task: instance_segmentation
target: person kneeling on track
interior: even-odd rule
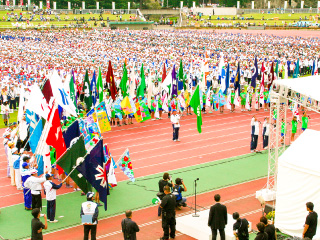
[[[176,178],[174,187],[173,188],[173,192],[172,194],[176,196],[176,206],[180,211],[181,207],[181,206],[185,207],[187,206],[186,201],[187,199],[184,197],[182,197],[182,192],[186,192],[187,190],[187,189],[183,181],[184,180],[180,178]]]

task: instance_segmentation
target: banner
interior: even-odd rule
[[[96,107],[96,111],[97,119],[100,129],[100,132],[103,133],[104,133],[111,130],[111,128],[110,123],[109,123],[107,114],[105,104],[106,103],[102,102]]]

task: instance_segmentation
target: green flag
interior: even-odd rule
[[[99,98],[99,102],[100,104],[103,100],[103,85],[101,71],[100,66],[99,69],[99,75],[97,81],[97,89]]]
[[[294,70],[293,77],[294,78],[298,78],[299,74],[299,57],[295,68]]]
[[[143,65],[142,63],[140,75],[141,79],[140,84],[137,90],[137,96],[141,96],[144,97],[144,94],[146,86],[145,81],[145,77],[144,72]]]
[[[83,86],[84,100],[84,101],[86,105],[87,110],[90,110],[92,106],[92,100],[93,102],[91,94],[90,83],[87,69],[86,71],[85,77],[84,81]]]
[[[77,104],[77,100],[75,95],[75,91],[73,73],[72,74],[71,79],[69,83],[70,93],[70,97],[73,102],[77,112],[78,112]]]
[[[67,173],[68,173],[71,178],[79,187],[83,192],[87,193],[91,188],[90,184],[88,184],[85,178],[81,175],[77,169],[76,168],[73,172],[72,170],[78,165],[77,162],[78,158],[82,157],[83,158],[86,154],[85,146],[84,142],[84,138],[82,135],[71,147],[67,149],[66,153],[57,161],[57,164]]]
[[[193,109],[194,112],[197,116],[197,129],[200,134],[202,132],[201,128],[202,124],[202,118],[201,113],[200,98],[199,85],[198,85],[190,101],[190,105]]]
[[[183,83],[183,87],[185,91],[186,89],[185,78],[184,77],[183,70],[183,66],[181,58],[180,61],[179,74],[178,74],[180,82],[182,79]]]
[[[276,74],[278,80],[279,72],[279,64],[278,66],[279,61],[277,59],[275,72]]]
[[[128,95],[127,90],[128,75],[127,74],[126,64],[124,62],[123,71],[123,75],[120,83],[120,87],[122,92],[122,97],[124,98]]]

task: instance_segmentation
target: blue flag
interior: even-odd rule
[[[36,126],[31,136],[30,135],[29,144],[31,149],[34,154],[36,150],[36,149],[42,133],[43,128],[42,125],[42,119],[40,119],[40,120]]]
[[[98,98],[98,94],[96,84],[96,75],[95,71],[94,71],[92,80],[90,86],[91,90],[91,94],[93,101],[93,102],[94,107]]]
[[[235,91],[238,90],[238,94],[240,97],[240,64],[238,61],[238,66],[236,75],[234,84],[235,90]]]
[[[312,73],[312,77],[315,73],[315,59],[313,62]]]
[[[106,163],[104,160],[103,143],[101,139],[92,150],[85,156],[84,161],[77,166],[77,169],[90,184],[99,192],[99,196],[100,200],[104,203],[105,210],[107,210],[107,196],[109,193],[107,176],[106,171]]]
[[[257,58],[255,57],[254,67],[254,71],[252,76],[251,85],[255,90],[256,87],[256,82],[258,75],[258,71]]]
[[[28,109],[26,109],[26,114],[25,112],[26,117],[26,121],[30,126],[29,130],[31,134],[32,134],[32,133],[36,126],[38,121],[39,121],[39,119],[38,115]]]
[[[76,121],[71,124],[67,129],[66,131],[63,131],[63,135],[65,142],[67,148],[69,148],[73,139],[78,138],[80,136],[80,132],[79,123],[77,119]]]
[[[225,89],[223,92],[223,94],[227,94],[227,91],[229,87],[230,72],[229,62],[227,68],[227,70],[225,76],[225,84],[226,88]],[[222,75],[224,71],[222,69]]]
[[[42,175],[44,172],[44,165],[43,156],[41,155],[36,155],[37,162],[38,168],[37,167],[38,175],[38,176]]]
[[[219,107],[222,106],[226,105],[226,101],[225,97],[222,92],[223,91],[219,90]]]

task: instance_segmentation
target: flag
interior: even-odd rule
[[[124,98],[128,95],[127,90],[128,75],[127,72],[126,64],[124,62],[123,70],[123,74],[120,84],[121,91],[122,93],[122,97]]]
[[[161,88],[167,92],[169,94],[171,94],[172,80],[173,82],[172,75],[173,74],[168,74],[164,80],[161,85]]]
[[[272,61],[270,72],[271,78],[268,85],[268,89],[270,89],[270,87],[271,87],[273,82],[275,78],[274,73],[274,62]]]
[[[318,60],[316,57],[314,71],[314,75],[318,75]]]
[[[44,84],[42,88],[42,92],[48,104],[50,103],[51,96],[52,98],[53,96],[52,89],[51,87],[50,80],[47,80]]]
[[[143,121],[142,119],[142,115],[141,108],[139,102],[137,102],[136,104],[135,102],[136,112],[134,115],[137,122],[141,122]]]
[[[56,100],[56,103],[61,107],[66,110],[66,111],[74,116],[77,116],[76,109],[73,102],[72,101],[69,96],[66,92],[62,84],[61,78],[60,77],[57,72],[55,70],[50,78],[50,82],[52,90],[53,95]]]
[[[251,110],[250,103],[250,95],[248,92],[246,95],[246,102],[245,107],[247,110]]]
[[[105,103],[103,101],[96,107],[96,111],[97,119],[99,126],[101,134],[111,130],[111,127],[108,118],[107,114],[106,109]]]
[[[103,87],[102,76],[100,66],[99,68],[99,73],[97,81],[97,89],[99,102],[100,104],[103,100]]]
[[[223,73],[223,77],[225,74],[225,84],[223,85],[225,88],[226,89],[222,90],[224,95],[228,94],[227,93],[228,87],[229,89],[230,74],[230,67],[228,63],[227,68],[226,74]],[[222,76],[221,81],[223,81],[224,76],[223,78]],[[224,71],[224,70],[225,69],[221,70]]]
[[[35,129],[37,124],[39,120],[39,119],[38,115],[28,109],[27,108],[25,114],[26,118],[27,125],[28,123],[30,127],[29,129],[30,133],[32,133],[34,129]]]
[[[123,171],[126,176],[133,182],[135,182],[134,173],[132,167],[132,163],[129,155],[129,151],[127,148],[119,160],[118,163],[119,168]]]
[[[140,83],[137,90],[137,97],[140,96],[144,97],[144,93],[146,88],[145,79],[143,64],[142,63],[140,75],[141,78]]]
[[[77,166],[77,169],[87,180],[99,193],[99,198],[104,204],[105,211],[107,209],[107,196],[109,193],[107,176],[106,169],[106,162],[104,161],[103,144],[101,139],[92,150],[85,156],[84,161]]]
[[[89,80],[88,71],[87,69],[86,72],[83,84],[82,90],[84,95],[83,97],[84,97],[83,101],[84,101],[86,105],[86,109],[91,109],[92,105],[92,100],[90,84]]]
[[[166,76],[166,69],[165,64],[164,64],[162,76],[162,82],[165,80]]]
[[[264,89],[265,91],[264,84],[264,77],[265,79],[264,74],[265,76],[264,71],[261,70],[262,79],[260,87],[259,99],[259,103],[264,104]]]
[[[50,110],[45,98],[38,85],[36,84],[34,84],[31,88],[31,90],[28,101],[26,105],[26,109],[35,113],[47,120],[48,116]]]
[[[202,130],[201,131],[202,120],[201,111],[200,100],[199,85],[198,85],[190,101],[190,105],[193,109],[193,110],[197,117],[197,129],[200,134]]]
[[[300,76],[299,61],[299,57],[298,59],[294,70],[293,77],[294,78],[298,78]]]
[[[92,102],[93,106],[95,106],[98,98],[99,97],[98,94],[96,84],[96,74],[94,70],[93,76],[91,82],[90,88],[91,90]]]
[[[185,105],[188,106],[189,106],[190,98],[189,92],[187,91],[186,90],[183,94],[185,101]]]
[[[115,100],[116,99],[117,91],[115,83],[113,71],[110,59],[109,62],[107,74],[106,79],[106,83],[109,83],[110,90],[110,94],[113,100]]]
[[[214,94],[212,99],[213,103],[213,109],[216,111],[218,111],[219,105],[219,95],[218,94]]]
[[[42,119],[40,119],[35,128],[33,132],[32,132],[29,140],[29,144],[32,152],[35,153],[41,136],[43,129]]]
[[[226,101],[225,97],[220,88],[218,95],[219,95],[219,107],[222,106],[226,105],[227,104]]]
[[[176,74],[175,69],[175,65],[173,66],[172,75],[172,96],[175,95],[177,96],[178,95],[177,84]]]
[[[278,80],[279,76],[279,60],[276,60],[276,63],[275,76],[276,74],[275,79]]]
[[[66,150],[66,146],[64,138],[61,130],[61,126],[59,116],[58,109],[54,107],[53,108],[50,113],[48,119],[52,119],[51,125],[47,136],[46,143],[56,149],[56,158],[58,159]],[[46,123],[49,123],[50,125],[50,120]],[[53,116],[50,115],[54,114],[53,115]]]
[[[168,97],[166,93],[165,93],[162,101],[163,103],[162,107],[164,111],[168,112],[169,111],[168,104]]]
[[[129,98],[127,95],[122,101],[121,103],[121,107],[123,111],[126,115],[133,113]]]
[[[72,141],[80,136],[81,132],[80,133],[79,122],[80,121],[76,120],[70,126],[69,125],[67,129],[63,131],[63,135],[65,142],[67,148],[69,148],[71,144],[72,146]]]
[[[129,95],[132,98],[136,97],[135,96],[136,80],[136,76],[134,67],[132,67],[132,69],[130,73],[130,80]]]
[[[252,76],[251,85],[255,90],[256,87],[256,80],[258,76],[258,71],[257,58],[255,57],[254,67],[254,71]],[[251,69],[250,70],[251,72]]]
[[[75,90],[75,88],[74,75],[72,71],[71,79],[69,83],[70,93],[70,97],[78,113],[77,104],[77,100]]]
[[[140,106],[142,121],[143,122],[149,119],[151,119],[151,117],[148,107],[144,101],[142,101],[141,103],[140,101]]]
[[[186,90],[186,85],[184,76],[183,72],[183,68],[182,59],[180,59],[179,74],[179,80],[181,81],[182,79],[183,83],[183,89]]]
[[[238,92],[238,96],[240,96],[240,63],[238,62],[237,72],[236,75],[234,84],[235,90],[236,91]]]
[[[227,109],[231,110],[231,92],[230,90],[227,96]]]
[[[107,175],[108,179],[109,186],[113,187],[117,186],[117,182],[115,174],[115,168],[117,168],[117,166],[113,158],[107,145],[106,143],[104,146],[104,151],[106,162]]]
[[[59,160],[57,157],[57,163],[70,177],[78,186],[83,192],[87,193],[90,189],[90,185],[78,170],[76,169],[71,173],[72,170],[77,167],[80,163],[79,158],[81,159],[82,158],[86,155],[86,151],[84,141],[84,137],[82,136],[76,139],[75,138],[75,143],[70,146],[65,153]]]

